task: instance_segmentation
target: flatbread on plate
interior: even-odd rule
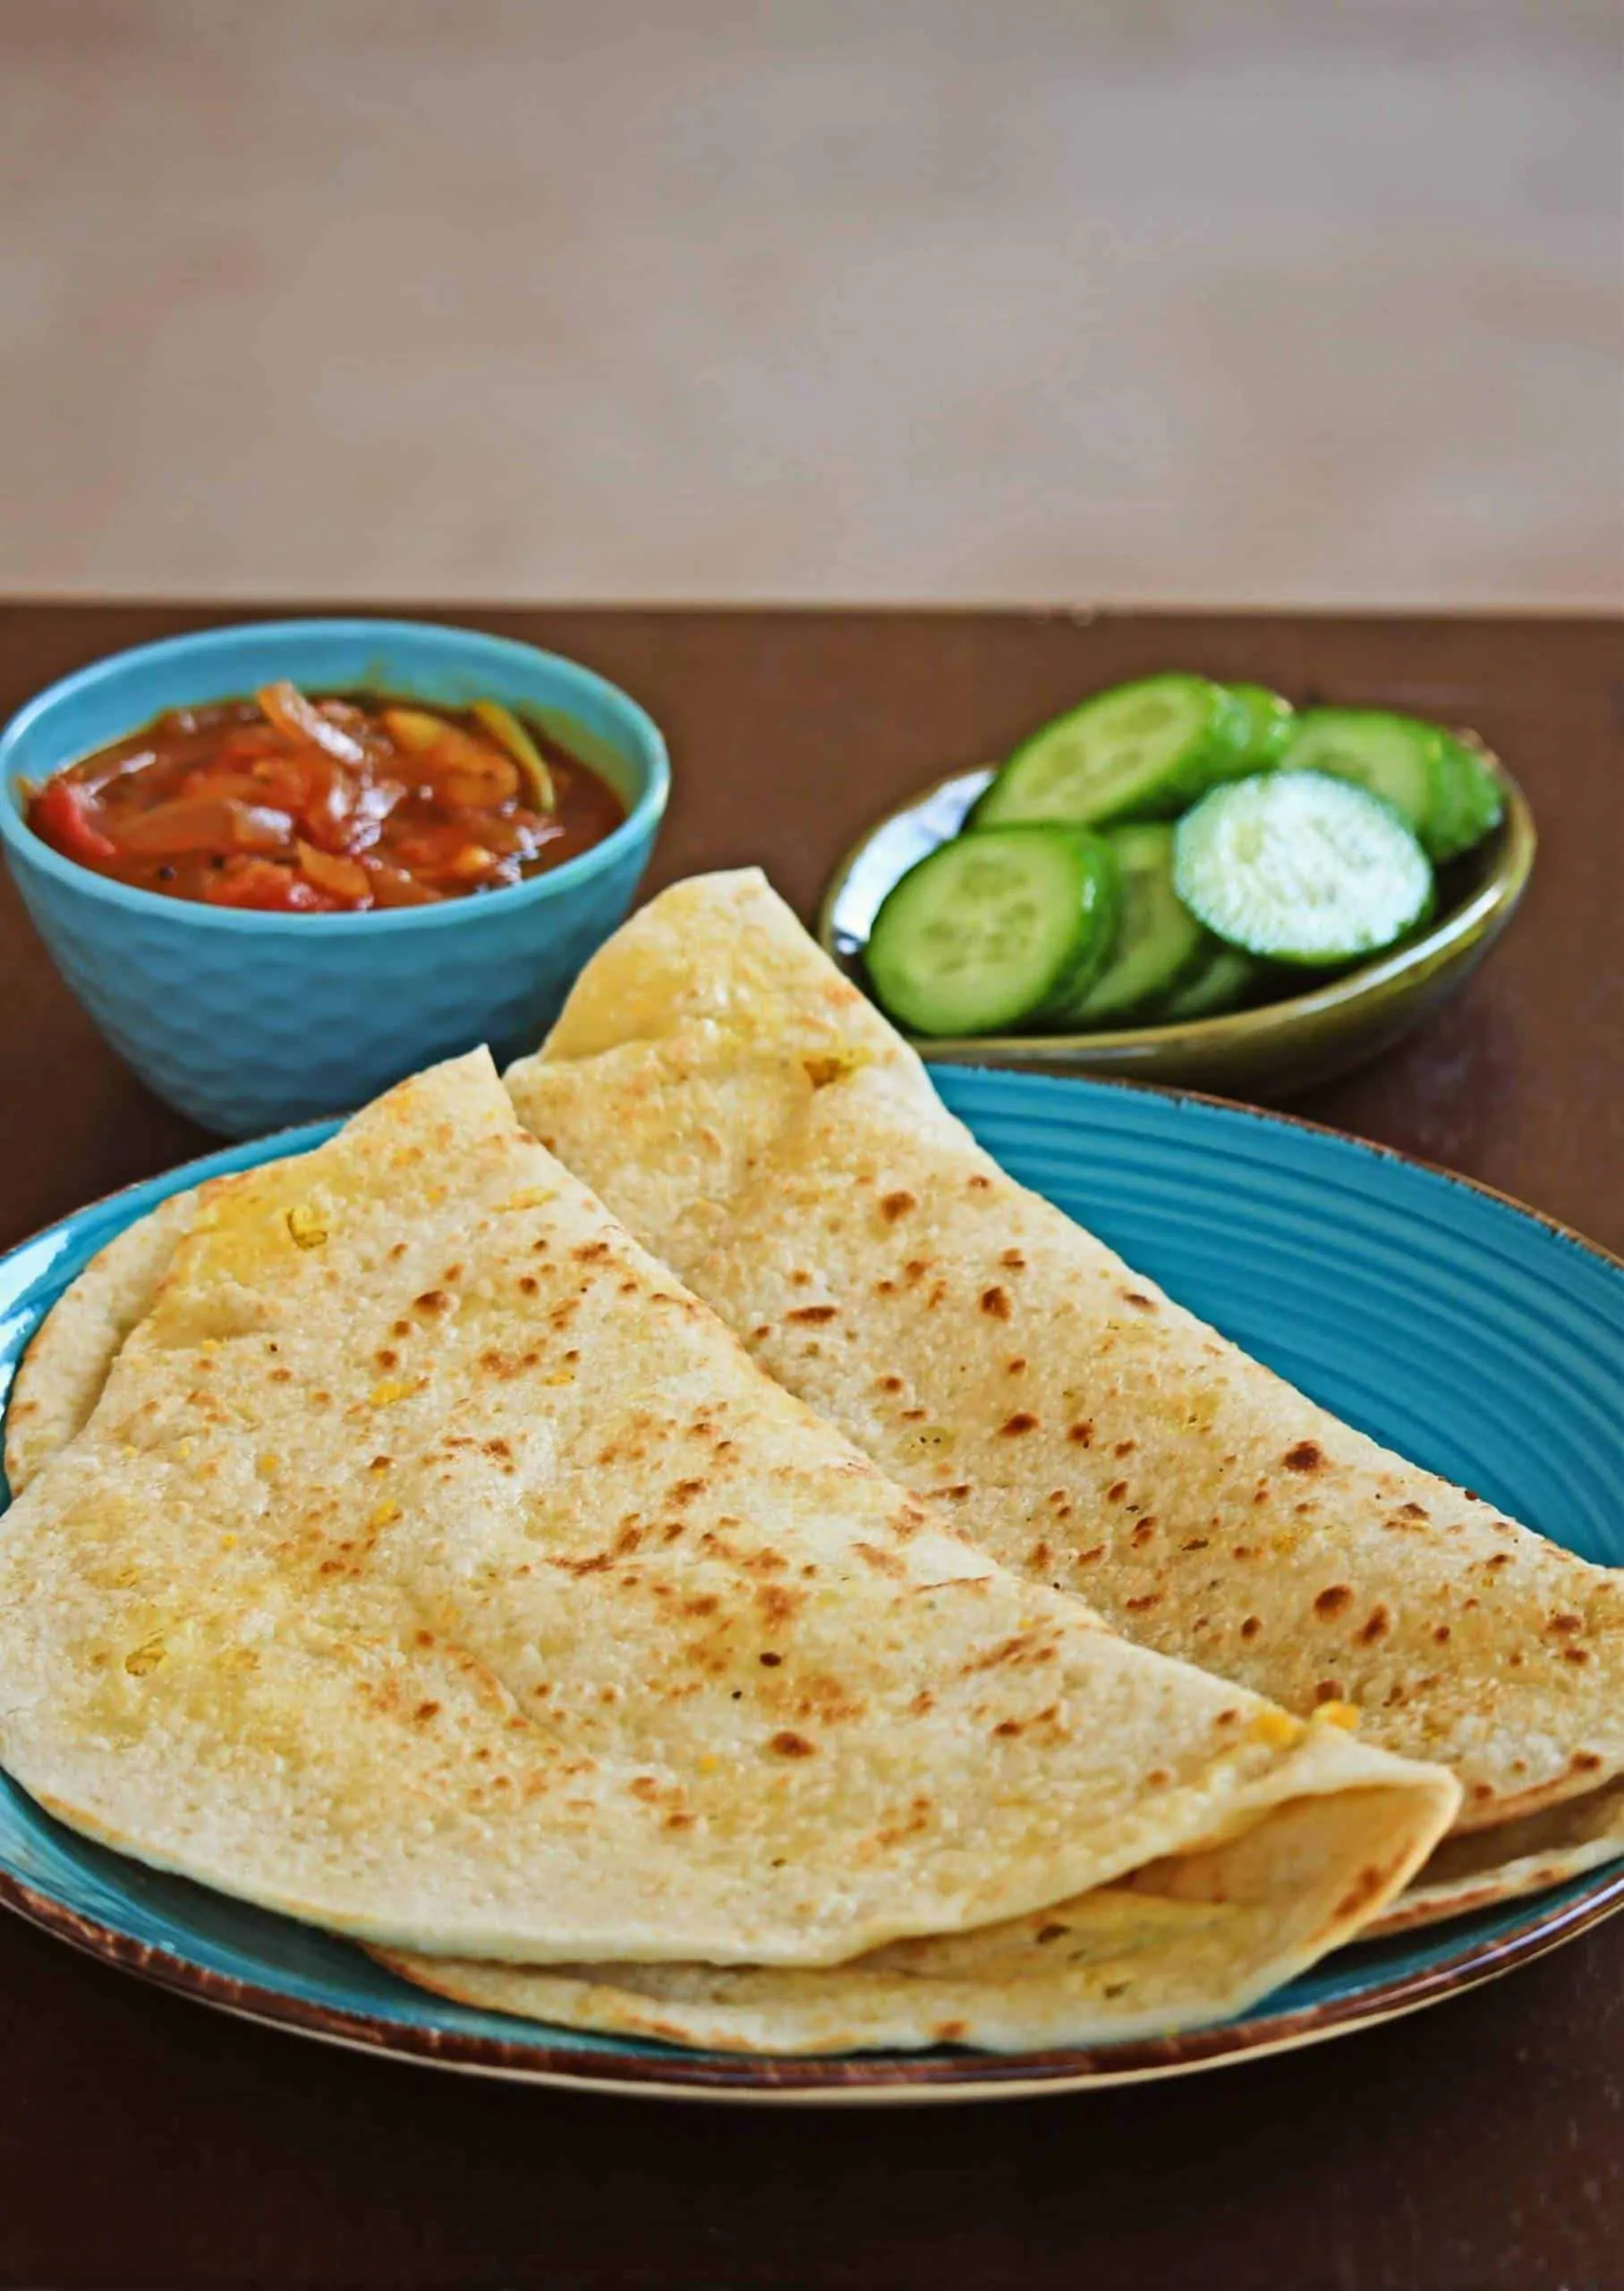
[[[757,872],[693,878],[664,893],[613,937],[583,972],[548,1044],[506,1077],[522,1119],[744,1337],[760,1363],[916,1493],[941,1497],[971,1538],[1012,1568],[1078,1593],[1124,1633],[1305,1713],[1329,1697],[1359,1707],[1366,1737],[1392,1750],[1447,1762],[1464,1785],[1461,1832],[1398,1914],[1411,1922],[1551,1883],[1624,1851],[1624,1583],[1350,1429],[1202,1324],[1070,1219],[1006,1176],[942,1105],[914,1052],[825,957]]]
[[[661,1965],[806,1970],[917,1942],[906,1978],[887,1960],[860,2000],[786,2012],[786,2042],[821,2041],[836,2022],[877,2042],[1075,2040],[1121,2023],[1184,2025],[1237,2007],[1364,1924],[1420,1862],[1454,1813],[1453,1782],[1127,1644],[1073,1598],[1003,1571],[752,1365],[741,1344],[526,1133],[482,1052],[404,1083],[318,1150],[200,1188],[140,1312],[129,1248],[80,1290],[57,1324],[83,1352],[127,1330],[104,1375],[36,1350],[36,1391],[98,1392],[86,1421],[31,1477],[0,1532],[0,1757],[49,1811],[139,1859],[396,1953],[570,1968],[619,1966],[630,1989]]]

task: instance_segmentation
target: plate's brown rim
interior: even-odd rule
[[[957,1064],[999,1060],[1018,1068],[1063,1057],[1154,1055],[1186,1046],[1193,1052],[1211,1052],[1273,1031],[1283,1033],[1331,1019],[1388,989],[1424,984],[1452,959],[1497,938],[1519,906],[1532,874],[1539,841],[1532,808],[1518,783],[1499,756],[1471,734],[1462,732],[1498,779],[1507,800],[1505,817],[1496,834],[1501,846],[1492,871],[1476,891],[1438,920],[1422,937],[1304,992],[1243,1009],[1159,1025],[1092,1033],[940,1037],[905,1036],[920,1054]],[[880,830],[986,766],[964,766],[914,792],[875,819],[838,860],[820,897],[812,927],[818,944],[847,977],[854,975],[835,943],[834,909],[859,858]]]
[[[97,1959],[185,1997],[265,2023],[428,2064],[602,2085],[806,2093],[948,2086],[1013,2087],[1162,2074],[1233,2060],[1416,2009],[1499,1976],[1572,1939],[1624,1906],[1624,1869],[1604,1870],[1578,1898],[1535,1915],[1490,1943],[1471,1944],[1442,1963],[1351,1996],[1284,2014],[1127,2044],[1011,2055],[958,2053],[924,2057],[842,2056],[821,2057],[670,2053],[589,2053],[580,2048],[475,2035],[317,2003],[211,1970],[70,1908],[1,1870],[0,1904]]]

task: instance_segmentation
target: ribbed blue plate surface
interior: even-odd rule
[[[1103,1083],[946,1068],[936,1077],[947,1101],[1010,1171],[1077,1216],[1186,1304],[1343,1416],[1590,1558],[1624,1563],[1624,1268],[1552,1226],[1472,1187],[1342,1138],[1265,1115]],[[37,1921],[96,1951],[212,2001],[349,2041],[495,2073],[713,2096],[892,2099],[1042,2090],[1216,2064],[1406,2009],[1552,1945],[1624,1899],[1624,1875],[1604,1871],[1542,1897],[1421,1934],[1345,1952],[1229,2027],[1182,2040],[1006,2061],[963,2054],[792,2063],[749,2062],[548,2029],[438,2000],[399,1983],[347,1945],[125,1861],[64,1830],[0,1779],[0,1895]],[[226,1151],[89,1208],[0,1259],[0,1394],[42,1315],[89,1257],[141,1213],[180,1187],[317,1143],[329,1125]]]

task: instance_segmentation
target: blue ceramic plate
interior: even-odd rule
[[[1507,1200],[1397,1157],[1299,1123],[1131,1086],[952,1068],[936,1075],[947,1101],[1012,1173],[1078,1216],[1196,1311],[1354,1423],[1597,1561],[1624,1563],[1624,1418],[1616,1403],[1624,1357],[1624,1265]],[[63,1829],[0,1778],[0,1898],[25,1916],[101,1957],[228,2010],[367,2049],[479,2073],[643,2094],[889,2102],[1031,2094],[1191,2071],[1303,2044],[1413,2009],[1512,1968],[1624,1905],[1624,1869],[1617,1865],[1530,1901],[1340,1954],[1234,2023],[1165,2040],[1006,2057],[953,2051],[805,2060],[739,2058],[544,2028],[437,1999],[399,1982],[349,1945],[123,1859]],[[183,1185],[308,1147],[330,1132],[327,1124],[226,1151],[85,1209],[0,1260],[0,1392],[44,1312],[91,1255],[135,1218]]]

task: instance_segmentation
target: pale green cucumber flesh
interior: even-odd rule
[[[1386,802],[1414,833],[1423,833],[1433,796],[1433,759],[1441,737],[1433,728],[1411,718],[1382,711],[1357,709],[1317,709],[1300,713],[1279,765],[1282,770],[1319,771],[1353,783]]]
[[[1175,816],[1215,779],[1229,775],[1245,734],[1246,717],[1224,688],[1198,675],[1169,674],[1139,680],[1098,694],[1040,729],[1016,751],[980,801],[969,824],[975,829],[1027,820],[1059,820],[1096,826],[1127,819]]]
[[[1174,881],[1180,899],[1216,935],[1249,954],[1286,963],[1329,968],[1391,946],[1426,912],[1433,894],[1432,868],[1417,839],[1385,803],[1346,781],[1317,772],[1283,770],[1216,788],[1181,822],[1175,834]]]
[[[897,881],[876,915],[864,958],[875,996],[891,1017],[912,1032],[938,1036],[993,1033],[1038,1022],[1055,997],[1072,992],[1097,967],[1111,941],[1115,910],[1115,864],[1101,839],[1067,828],[1025,825],[962,836],[931,852]]]
[[[1118,928],[1108,960],[1084,992],[1068,1001],[1062,1015],[1067,1024],[1084,1033],[1116,1025],[1147,1010],[1199,965],[1213,942],[1177,896],[1172,880],[1173,830],[1166,825],[1149,823],[1118,828],[1105,837],[1116,857],[1120,888]]]

